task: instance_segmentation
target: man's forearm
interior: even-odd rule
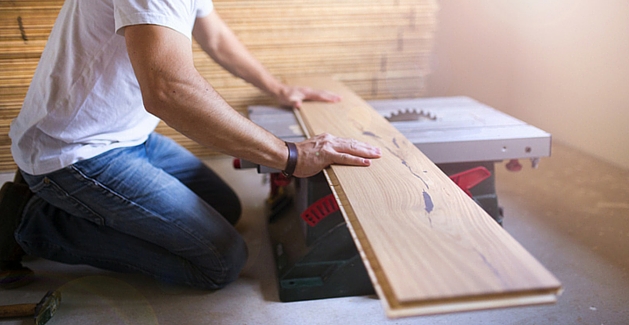
[[[193,32],[194,37],[204,51],[214,60],[224,68],[234,75],[250,83],[268,94],[277,97],[281,92],[284,85],[267,70],[248,50],[240,41],[224,22],[216,12],[212,12],[209,16],[197,19]]]
[[[281,140],[233,110],[200,74],[194,67],[189,40],[177,32],[164,27],[149,25],[138,25],[125,28],[125,35],[130,58],[142,92],[145,108],[178,131],[201,144],[218,150],[224,153],[249,160],[270,167],[282,170],[285,166],[288,155],[287,149]]]
[[[232,109],[199,73],[194,66],[190,40],[182,34],[166,27],[154,25],[135,25],[124,28],[127,48],[134,71],[139,83],[145,108],[152,113],[183,134],[203,145],[217,149],[223,153],[245,159],[262,165],[281,170],[286,169],[289,153],[284,142]],[[296,144],[297,152],[297,159],[294,176],[303,177],[312,176],[331,164],[342,164],[362,166],[370,166],[370,159],[380,157],[380,151],[373,146],[350,139],[344,139],[325,134],[320,134]],[[300,87],[291,87],[299,102],[303,99],[326,100],[322,93],[310,90],[301,92]],[[268,83],[267,87],[272,87],[265,73],[247,76],[257,82]]]

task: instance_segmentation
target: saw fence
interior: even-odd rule
[[[240,0],[214,0],[215,8],[248,48],[273,74],[282,77],[317,75],[333,75],[350,87],[364,99],[378,99],[416,97],[422,95],[427,74],[437,8],[436,0],[394,0],[374,1],[352,0],[343,1],[329,0],[276,0],[262,1]],[[0,0],[0,171],[7,171],[15,168],[10,152],[10,140],[7,135],[11,120],[17,115],[55,19],[62,5],[63,0]],[[193,43],[196,65],[200,72],[235,109],[245,115],[248,105],[271,104],[271,100],[255,88],[234,77],[214,63]],[[196,154],[202,156],[212,154],[211,150],[201,147],[163,124],[158,127],[158,131],[175,139]]]

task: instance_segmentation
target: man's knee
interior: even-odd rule
[[[224,284],[229,284],[237,279],[241,271],[244,267],[247,261],[248,255],[248,250],[247,246],[245,242],[242,238],[239,238],[238,243],[234,247],[229,255],[225,257],[226,272]]]
[[[220,268],[211,272],[204,273],[202,281],[199,285],[199,287],[213,290],[220,289],[233,282],[237,279],[241,271],[245,265],[248,257],[248,252],[247,245],[241,237],[237,237],[228,250],[221,252],[219,257],[220,263]]]

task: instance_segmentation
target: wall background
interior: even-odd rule
[[[215,0],[216,8],[244,42],[271,71],[279,76],[318,74],[333,74],[366,99],[432,96],[467,95],[552,133],[553,139],[624,168],[629,168],[629,6],[627,0],[530,0],[524,1],[492,0]],[[17,113],[62,0],[0,0],[0,171],[15,170],[9,150],[8,125]],[[270,104],[269,99],[252,87],[232,77],[195,49],[198,69],[236,109],[246,115],[247,104]],[[197,145],[162,124],[158,130],[173,137],[199,155],[210,155],[212,151]]]
[[[437,15],[438,23],[426,96],[467,95],[545,130],[553,135],[553,139],[624,168],[629,168],[629,2],[622,0],[591,1],[587,0],[538,0],[516,1],[494,0],[466,0],[454,1],[442,0]]]

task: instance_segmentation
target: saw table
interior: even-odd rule
[[[507,168],[514,171],[520,170],[519,159],[529,159],[536,168],[540,158],[550,156],[551,148],[551,135],[544,131],[467,97],[442,97],[413,99],[377,100],[368,102],[469,195],[491,216],[498,222],[502,224],[503,213],[499,206],[495,189],[494,164],[501,161],[509,161]],[[269,173],[271,177],[271,194],[268,201],[270,209],[269,231],[276,260],[280,301],[292,301],[367,294],[373,293],[373,287],[343,218],[335,203],[328,185],[322,174],[305,179],[295,179],[291,182],[282,178],[279,171],[241,161],[240,168],[256,167],[260,173]],[[304,140],[305,136],[292,110],[266,106],[251,106],[248,113],[251,120],[286,141],[297,142]]]

